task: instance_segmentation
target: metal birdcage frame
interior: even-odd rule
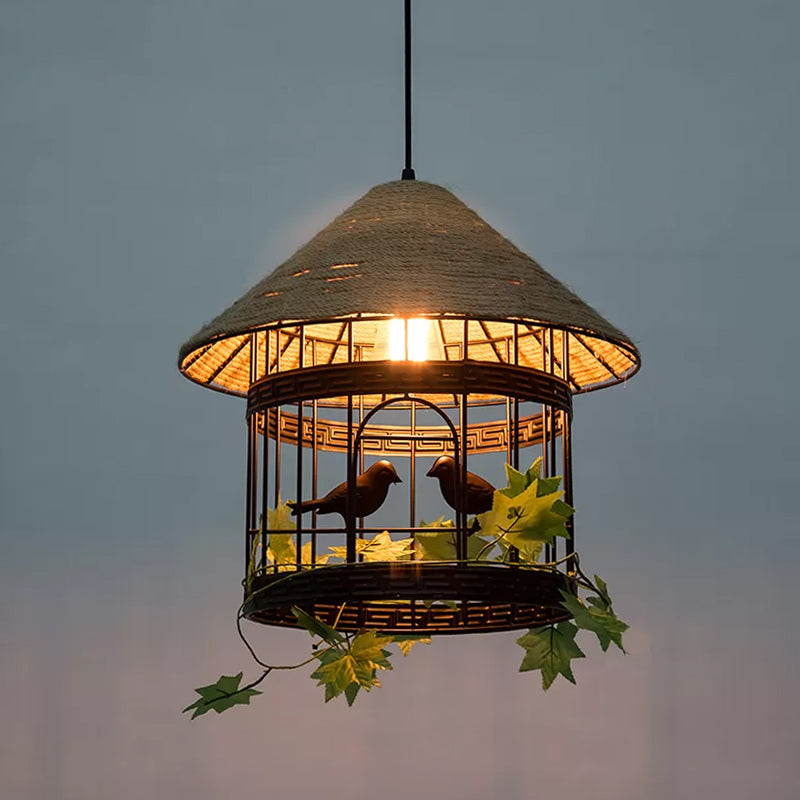
[[[544,476],[563,475],[566,503],[572,502],[571,435],[572,393],[569,381],[570,334],[545,327],[534,329],[541,346],[541,363],[535,367],[520,364],[520,330],[531,336],[531,325],[514,322],[503,346],[495,345],[496,361],[470,359],[469,325],[481,322],[464,317],[458,359],[425,362],[370,360],[354,345],[353,326],[365,316],[342,320],[341,338],[348,357],[340,364],[317,364],[314,358],[313,324],[276,325],[250,334],[251,385],[247,397],[248,435],[244,615],[251,620],[269,625],[294,626],[297,622],[290,609],[296,605],[345,631],[374,627],[386,633],[465,633],[529,628],[567,618],[558,591],[568,586],[574,540],[574,522],[566,522],[571,535],[562,554],[548,544],[542,564],[521,564],[512,547],[505,562],[468,560],[467,541],[475,529],[464,511],[454,511],[454,525],[437,534],[456,540],[453,560],[366,561],[357,551],[356,542],[386,531],[393,538],[432,534],[436,529],[416,525],[416,480],[419,460],[450,452],[457,463],[456,495],[465,496],[468,467],[475,454],[500,451],[510,465],[519,468],[521,451],[533,447],[542,456]],[[408,461],[410,523],[373,527],[347,510],[341,526],[321,525],[314,511],[297,516],[297,528],[269,529],[267,509],[278,505],[284,490],[302,498],[308,486],[315,497],[318,486],[318,454],[321,449],[338,452],[350,495],[369,455],[391,455]],[[295,564],[268,560],[270,537],[288,535],[295,541]],[[402,407],[410,416],[405,427],[371,425],[376,415],[392,406]],[[346,558],[336,565],[316,563],[330,538],[345,539]],[[288,335],[299,341],[299,356],[289,371],[281,371],[282,341]],[[337,422],[320,418],[320,402],[343,409],[345,420]],[[442,424],[434,427],[416,424],[421,407],[437,415]],[[470,421],[473,408],[491,408],[495,413],[490,421]],[[538,413],[523,417],[519,410],[525,404],[538,406]],[[290,486],[285,487],[286,458],[292,459]]]

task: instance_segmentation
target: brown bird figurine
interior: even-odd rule
[[[445,455],[438,458],[426,475],[438,478],[441,492],[444,499],[449,506],[455,510],[470,514],[478,514],[491,510],[495,489],[491,484],[482,478],[470,472],[466,472],[466,503],[459,506],[458,502],[459,498],[457,486],[461,476],[457,475],[456,464],[453,457]]]
[[[351,501],[351,511],[354,517],[366,517],[378,510],[386,498],[390,484],[402,482],[391,462],[387,460],[379,460],[356,478],[354,492]],[[316,510],[318,514],[338,513],[346,520],[347,481],[345,481],[334,488],[322,498],[304,501],[299,503],[287,503],[292,508],[291,515],[296,516],[300,513]]]

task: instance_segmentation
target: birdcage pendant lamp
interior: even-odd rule
[[[534,463],[542,480],[561,476],[564,504],[574,506],[572,471],[572,397],[624,381],[639,369],[640,356],[633,342],[445,188],[416,179],[410,160],[409,7],[406,3],[406,162],[402,179],[374,187],[181,347],[179,371],[200,385],[247,398],[244,615],[261,624],[295,626],[294,605],[345,631],[375,628],[390,633],[464,633],[536,627],[567,618],[559,592],[570,587],[576,534],[573,516],[564,518],[565,536],[527,549],[486,533],[496,490],[504,485],[508,468],[520,475]]]

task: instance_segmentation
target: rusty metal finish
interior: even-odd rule
[[[458,394],[482,393],[544,403],[561,409],[571,414],[572,395],[568,384],[561,379],[537,370],[504,364],[465,361],[461,362],[366,362],[324,365],[270,375],[252,384],[248,393],[248,415],[284,404],[313,399],[362,395],[428,394],[433,393]]]
[[[285,581],[286,572],[256,576],[245,600],[244,616],[262,624],[297,627],[291,608],[295,604],[332,625],[338,615],[337,629],[345,632],[374,627],[386,633],[452,634],[512,630],[539,626],[566,619],[570,616],[560,604],[559,589],[568,589],[567,577],[554,570],[537,570],[511,565],[425,563],[419,562],[345,564],[302,571]],[[454,608],[435,601],[455,601]]]

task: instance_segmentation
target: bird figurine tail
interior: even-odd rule
[[[300,502],[287,501],[287,505],[291,508],[290,515],[293,516],[298,516],[298,514],[310,512],[318,509],[322,500],[308,500]]]

